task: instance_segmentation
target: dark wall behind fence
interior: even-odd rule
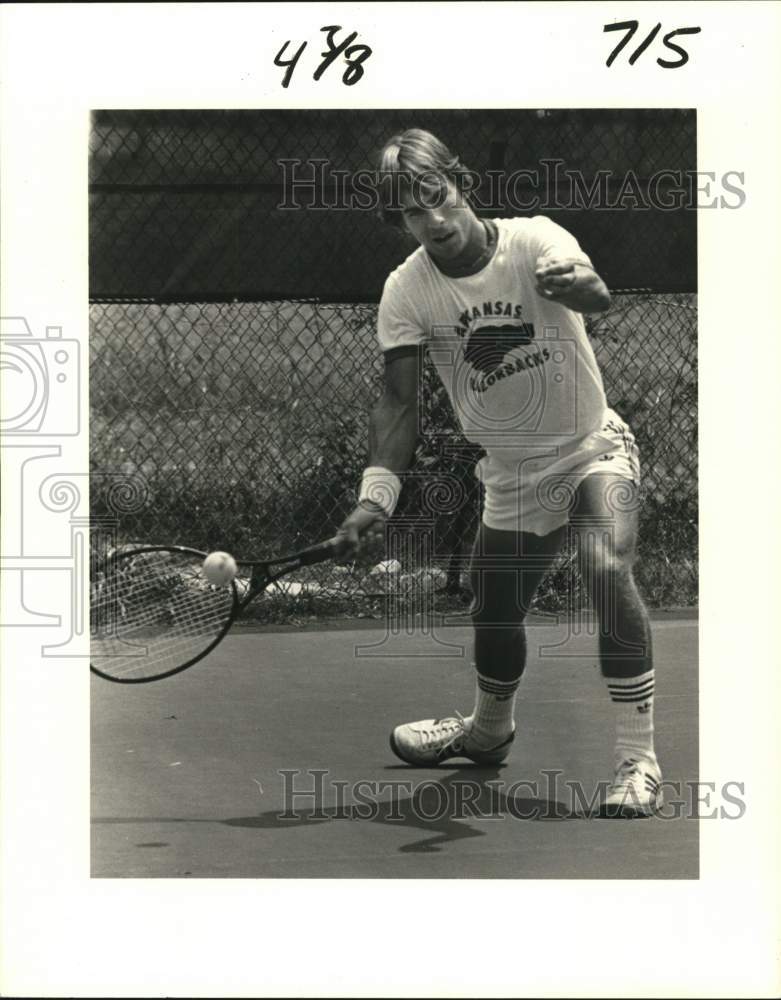
[[[548,214],[574,233],[612,287],[694,291],[696,278],[696,215],[690,210],[631,209],[649,198],[649,183],[661,171],[693,171],[696,167],[696,113],[685,110],[591,111],[323,111],[95,112],[93,125],[90,168],[91,222],[90,288],[92,296],[320,298],[330,301],[376,301],[386,276],[413,247],[400,233],[378,225],[372,211],[346,208],[351,204],[369,204],[365,188],[356,190],[355,173],[375,169],[379,150],[391,133],[413,125],[435,131],[481,179],[476,196],[486,215]],[[585,192],[602,182],[613,207],[564,209],[578,194],[571,177],[577,172]],[[657,182],[658,197],[674,205],[676,181],[667,174]],[[518,171],[538,171],[539,185],[530,177]],[[545,205],[524,210],[537,197]],[[279,207],[296,203],[307,210]]]

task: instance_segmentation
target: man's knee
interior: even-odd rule
[[[626,581],[631,581],[636,560],[636,551],[634,545],[623,545],[598,544],[579,546],[578,559],[581,576],[596,585]]]

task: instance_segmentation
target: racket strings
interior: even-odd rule
[[[113,677],[122,679],[158,676],[180,668],[199,656],[214,643],[227,627],[233,608],[233,590],[229,587],[215,588],[204,578],[201,562],[177,553],[147,553],[118,560],[105,574],[98,574],[93,586],[91,606],[91,660],[95,668]]]

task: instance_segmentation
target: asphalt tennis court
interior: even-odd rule
[[[698,878],[698,822],[691,807],[665,809],[663,817],[637,820],[585,818],[584,805],[611,775],[613,730],[611,707],[596,663],[596,636],[547,622],[529,629],[530,658],[516,713],[517,737],[510,759],[498,769],[454,764],[432,769],[411,769],[395,758],[388,745],[388,733],[397,723],[472,710],[474,684],[468,624],[388,636],[384,622],[371,627],[234,632],[205,660],[179,676],[148,685],[122,686],[92,677],[92,875],[97,877],[676,878]],[[657,749],[665,780],[677,784],[667,798],[687,800],[687,786],[698,779],[697,622],[692,618],[657,616],[653,623],[657,689],[655,714]]]

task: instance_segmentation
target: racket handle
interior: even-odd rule
[[[333,538],[306,549],[299,553],[298,558],[302,565],[309,565],[321,562],[334,557],[337,551],[336,542]]]

